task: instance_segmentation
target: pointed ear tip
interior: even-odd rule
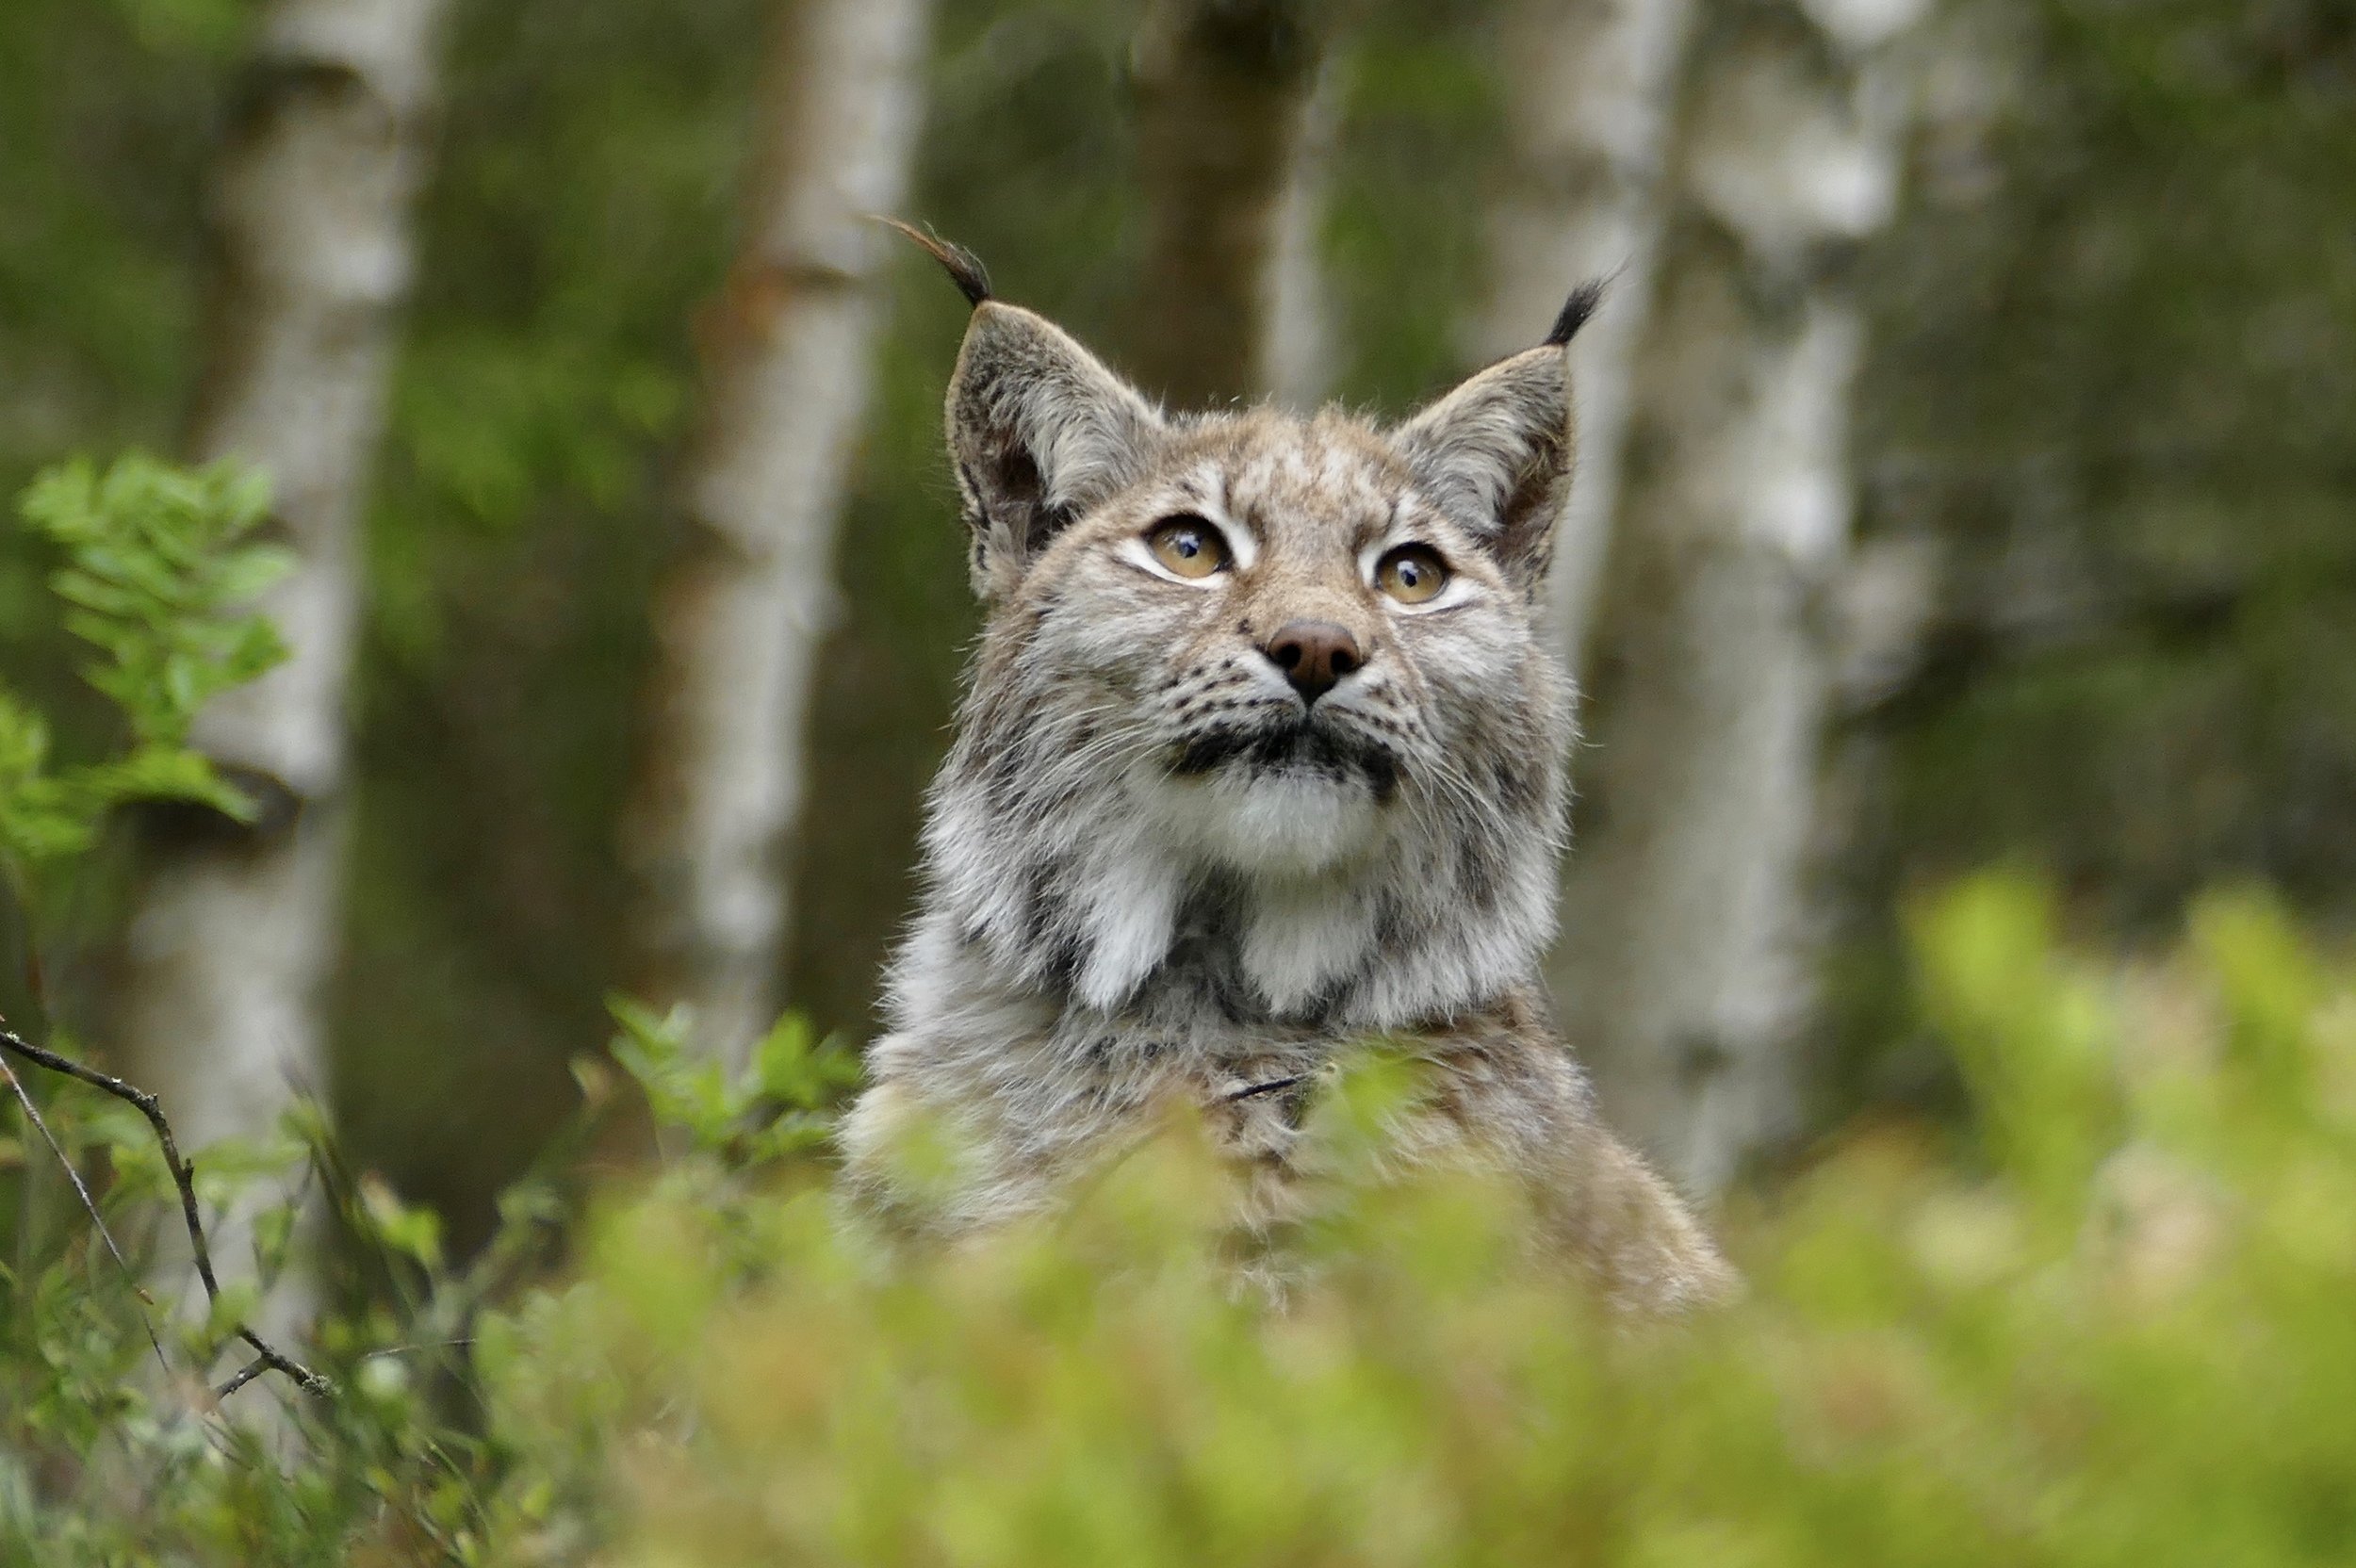
[[[1047,316],[1036,310],[993,298],[977,304],[970,318],[964,337],[965,354],[1003,350],[1045,353],[1052,358],[1084,362],[1097,367],[1107,376],[1114,375],[1081,339]]]
[[[975,304],[967,323],[965,340],[970,344],[999,340],[1035,339],[1057,332],[1054,323],[1037,312],[998,299],[986,299]]]

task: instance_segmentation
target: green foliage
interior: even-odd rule
[[[41,716],[0,687],[0,869],[21,891],[36,869],[86,849],[107,810],[139,799],[191,799],[240,817],[251,808],[186,742],[197,710],[211,698],[265,672],[285,656],[275,631],[251,604],[290,564],[284,551],[248,542],[269,509],[263,476],[225,464],[193,473],[131,455],[100,473],[82,461],[43,473],[22,497],[20,513],[64,558],[50,585],[68,609],[65,627],[91,648],[81,673],[119,710],[130,734],[127,749],[102,761],[54,768],[50,731]]]
[[[89,818],[65,786],[47,772],[51,743],[46,722],[18,701],[0,690],[0,852],[14,877],[22,877],[25,867],[74,852],[88,842]]]
[[[260,675],[284,658],[284,647],[269,622],[252,612],[253,601],[294,564],[287,551],[243,542],[269,515],[269,482],[262,472],[225,463],[193,473],[133,454],[100,474],[82,460],[42,474],[21,499],[23,517],[65,552],[69,564],[52,579],[52,590],[71,607],[65,627],[102,656],[85,668],[86,678],[118,706],[129,721],[138,752],[175,748],[184,741],[198,710],[214,696]]]
[[[2093,1169],[2117,1141],[2117,1086],[2114,1077],[2121,1024],[2102,979],[2062,962],[2053,950],[2053,913],[2039,890],[2018,882],[1989,877],[1919,913],[1924,1001],[1932,1021],[1947,1039],[1972,1097],[1988,1156],[2021,1190],[2067,1206],[2081,1193]]]
[[[824,1111],[858,1082],[861,1071],[856,1055],[830,1042],[817,1044],[806,1020],[789,1013],[757,1043],[745,1067],[736,1073],[690,1044],[688,1016],[681,1010],[661,1018],[626,998],[610,1001],[610,1011],[624,1030],[612,1053],[644,1089],[658,1123],[684,1135],[695,1150],[721,1154],[735,1164],[758,1166],[820,1146],[831,1125]]]
[[[2180,949],[2160,960],[2097,959],[2059,941],[2052,898],[2032,880],[1988,875],[1916,906],[1912,926],[1922,1020],[1956,1055],[1974,1099],[1969,1134],[1895,1123],[1856,1128],[1779,1194],[1725,1220],[1752,1288],[1738,1307],[1679,1324],[1632,1328],[1601,1320],[1573,1282],[1525,1257],[1515,1196],[1466,1176],[1392,1180],[1371,1152],[1388,1105],[1416,1086],[1396,1063],[1345,1074],[1311,1113],[1332,1182],[1276,1284],[1244,1284],[1221,1219],[1235,1180],[1183,1119],[1104,1174],[1068,1213],[949,1250],[884,1234],[835,1194],[819,1141],[842,1072],[791,1023],[736,1077],[690,1063],[674,1025],[620,1003],[617,1052],[673,1135],[664,1170],[597,1200],[561,1273],[517,1270],[560,1208],[546,1182],[519,1190],[486,1261],[451,1273],[427,1219],[384,1192],[360,1199],[362,1234],[414,1266],[407,1305],[332,1317],[319,1331],[340,1392],[291,1410],[292,1462],[246,1463],[189,1438],[191,1417],[123,1374],[140,1348],[100,1279],[44,1282],[43,1336],[8,1346],[8,1454],[115,1453],[151,1483],[56,1503],[54,1476],[22,1467],[0,1489],[0,1540],[61,1542],[40,1560],[196,1562],[734,1563],[1481,1563],[2110,1565],[2333,1564],[2356,1552],[2356,1339],[2346,1331],[2356,1269],[2356,964],[2317,951],[2266,897],[2245,888],[2204,899]],[[233,1457],[252,1438],[208,1426]]]
[[[251,0],[110,0],[141,42],[151,50],[214,59],[224,57],[246,38],[258,7]]]
[[[1182,1126],[1109,1174],[1072,1214],[967,1250],[900,1252],[851,1226],[814,1179],[761,1198],[742,1211],[767,1265],[748,1285],[731,1218],[658,1192],[600,1215],[579,1279],[486,1327],[480,1364],[493,1427],[521,1467],[572,1478],[510,1494],[498,1550],[506,1560],[564,1560],[561,1544],[614,1530],[614,1560],[681,1563],[2328,1563],[2356,1552],[2356,1341],[2346,1330],[2356,1276],[2356,967],[2327,963],[2266,904],[2245,891],[2204,903],[2186,948],[2161,965],[2098,963],[2056,947],[2050,901],[2033,883],[1986,877],[1920,908],[1915,925],[1925,1017],[1967,1062],[1982,1132],[1965,1147],[1915,1128],[1860,1131],[1732,1233],[1754,1284],[1743,1305],[1710,1319],[1634,1332],[1598,1323],[1570,1285],[1518,1260],[1510,1197],[1468,1182],[1352,1184],[1300,1244],[1309,1268],[1281,1314],[1237,1291],[1216,1219],[1224,1178]],[[1365,1134],[1346,1085],[1310,1131],[1345,1155]],[[564,1497],[599,1498],[595,1516],[562,1517]],[[2272,1092],[2290,1070],[2312,1092]]]

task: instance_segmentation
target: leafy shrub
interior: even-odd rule
[[[578,1274],[486,1324],[477,1361],[497,1443],[537,1485],[505,1494],[495,1539],[508,1560],[559,1560],[575,1540],[612,1539],[610,1560],[675,1563],[2338,1563],[2356,1539],[2356,988],[2315,957],[2259,894],[2222,893],[2199,907],[2186,949],[2160,965],[2096,964],[2057,951],[2049,900],[2030,882],[1989,876],[1922,907],[1916,930],[1924,1016],[1954,1046],[1980,1112],[1973,1135],[1899,1125],[1857,1131],[1730,1232],[1753,1287],[1737,1310],[1681,1325],[1633,1329],[1598,1321],[1568,1288],[1517,1263],[1507,1197],[1456,1183],[1355,1184],[1301,1245],[1315,1275],[1280,1314],[1235,1294],[1213,1217],[1219,1179],[1181,1127],[1122,1166],[1064,1219],[948,1254],[902,1257],[842,1220],[821,1177],[806,1171],[744,1206],[712,1205],[673,1181],[603,1209],[589,1229]],[[1347,1166],[1395,1082],[1345,1083],[1314,1130]]]

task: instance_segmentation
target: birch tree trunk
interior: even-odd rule
[[[1300,287],[1301,267],[1314,269],[1320,147],[1312,106],[1325,48],[1330,0],[1153,0],[1140,27],[1135,52],[1141,179],[1147,203],[1146,252],[1140,272],[1143,322],[1137,367],[1142,383],[1181,407],[1199,407],[1291,382],[1295,393],[1315,374],[1317,291]]]
[[[1333,302],[1325,267],[1323,235],[1342,121],[1342,79],[1335,59],[1329,55],[1321,63],[1304,106],[1276,218],[1275,234],[1263,278],[1264,325],[1258,388],[1295,412],[1312,413],[1330,394],[1336,371]]]
[[[787,0],[776,35],[760,144],[745,196],[744,238],[706,336],[704,405],[684,483],[686,544],[657,592],[656,657],[636,798],[625,826],[624,853],[638,888],[632,932],[638,993],[658,1004],[688,1004],[700,1042],[735,1061],[774,1020],[774,985],[786,927],[786,847],[803,801],[805,732],[816,652],[836,609],[831,550],[853,450],[868,402],[887,234],[866,217],[900,206],[920,126],[930,0]]]
[[[1556,550],[1550,591],[1557,645],[1574,676],[1582,668],[1596,586],[1616,516],[1632,357],[1649,312],[1661,220],[1661,174],[1666,158],[1674,89],[1693,21],[1693,0],[1511,0],[1498,34],[1505,76],[1506,152],[1489,220],[1491,291],[1471,334],[1476,358],[1493,361],[1537,342],[1572,287],[1588,279],[1610,279],[1604,302],[1570,350],[1579,427],[1578,465]]]
[[[1832,662],[1828,612],[1848,548],[1852,509],[1848,406],[1863,337],[1843,263],[1893,216],[1906,84],[1892,54],[1925,0],[1725,0],[1708,7],[1699,29],[1657,305],[1635,377],[1622,526],[1609,570],[1580,840],[1567,882],[1562,997],[1570,1032],[1592,1065],[1609,1113],[1693,1189],[1720,1189],[1747,1159],[1792,1131],[1800,1106],[1800,1028],[1809,1009],[1809,916],[1803,887],[1814,807],[1820,730]]]
[[[272,478],[276,529],[299,564],[261,604],[283,634],[291,657],[261,680],[221,697],[200,715],[192,740],[261,805],[252,825],[189,808],[156,813],[146,825],[143,866],[111,1010],[127,1071],[160,1096],[185,1146],[269,1131],[297,1086],[324,1088],[322,988],[335,958],[347,765],[345,695],[359,599],[356,567],[370,462],[381,433],[395,318],[412,270],[411,208],[424,165],[441,0],[279,0],[261,19],[253,101],[234,127],[220,173],[216,208],[220,258],[207,375],[197,406],[192,444],[200,458],[238,457]],[[251,1273],[235,1222],[214,1247],[226,1274]]]

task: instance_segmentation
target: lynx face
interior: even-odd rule
[[[1247,875],[1299,879],[1377,858],[1417,809],[1452,799],[1472,808],[1501,781],[1466,778],[1456,760],[1551,696],[1535,671],[1528,602],[1477,539],[1420,494],[1402,462],[1362,428],[1335,418],[1307,424],[1259,415],[1171,433],[1148,477],[1107,498],[1046,551],[1015,596],[1034,629],[1026,656],[1069,683],[1072,696],[1104,710],[1108,732],[1121,735],[1122,788],[1173,848],[1205,865]],[[1529,773],[1534,759],[1510,760],[1507,773]]]
[[[1486,370],[1404,425],[1385,431],[1331,411],[1307,421],[1267,411],[1167,417],[1042,318],[987,300],[978,305],[950,392],[949,440],[973,531],[973,576],[991,612],[953,751],[936,786],[925,838],[932,908],[902,964],[903,990],[964,950],[986,956],[991,972],[1106,1015],[1153,1010],[1180,992],[1231,1019],[1392,1028],[1469,1005],[1527,978],[1550,929],[1569,694],[1533,621],[1571,447],[1563,349],[1569,333]]]

